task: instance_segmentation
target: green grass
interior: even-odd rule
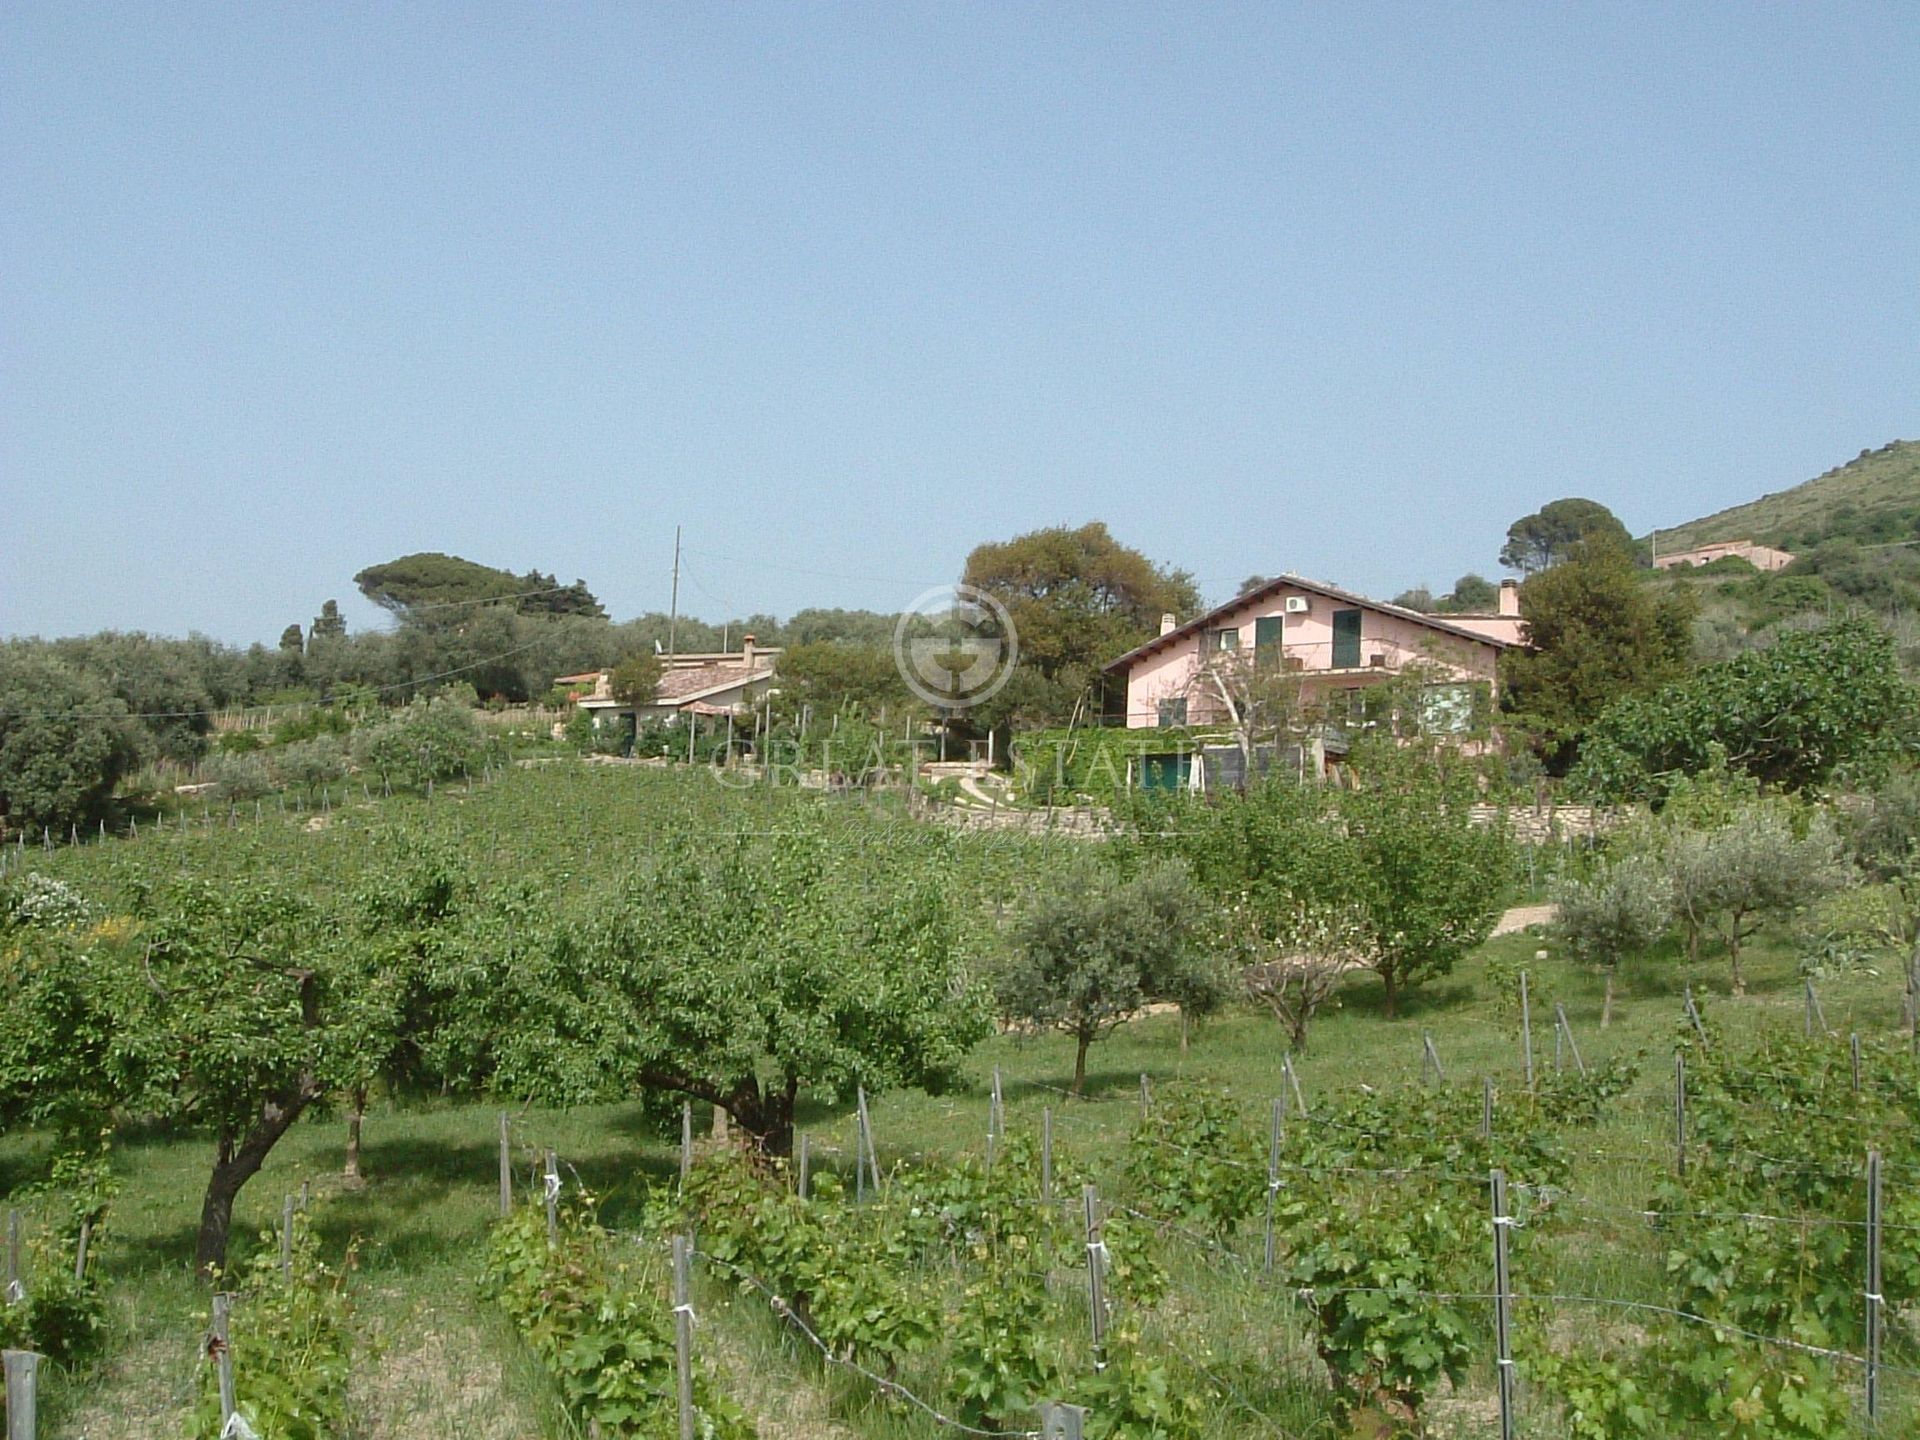
[[[497,1206],[497,1109],[476,1103],[385,1102],[367,1118],[364,1190],[340,1186],[344,1123],[337,1114],[304,1120],[240,1197],[235,1229],[239,1254],[278,1219],[282,1196],[312,1186],[314,1221],[330,1261],[353,1252],[351,1280],[366,1341],[356,1396],[365,1435],[564,1436],[571,1433],[544,1378],[476,1290],[484,1235]],[[1414,993],[1400,1018],[1384,1019],[1373,979],[1356,976],[1317,1024],[1297,1068],[1308,1100],[1361,1084],[1384,1087],[1421,1083],[1421,1036],[1431,1034],[1453,1085],[1518,1084],[1522,1063],[1513,1019],[1495,999],[1486,968],[1492,959],[1527,960],[1534,984],[1536,1064],[1553,1064],[1552,1004],[1564,1004],[1588,1063],[1640,1050],[1651,1058],[1638,1086],[1594,1132],[1569,1188],[1594,1206],[1638,1209],[1668,1160],[1667,1062],[1686,978],[1725,1025],[1800,1024],[1802,989],[1786,947],[1763,944],[1750,953],[1751,994],[1727,998],[1724,961],[1705,960],[1691,976],[1671,954],[1626,965],[1617,979],[1614,1024],[1599,1030],[1602,980],[1555,957],[1533,961],[1540,940],[1522,934],[1492,942],[1453,976]],[[1038,1129],[1043,1106],[1054,1109],[1059,1145],[1110,1173],[1140,1108],[1140,1075],[1157,1084],[1182,1075],[1226,1086],[1259,1111],[1280,1086],[1281,1030],[1264,1016],[1241,1012],[1197,1027],[1183,1055],[1175,1016],[1146,1017],[1094,1048],[1085,1100],[1064,1097],[1072,1050],[1062,1037],[995,1037],[974,1054],[966,1087],[950,1095],[893,1094],[876,1099],[871,1112],[883,1160],[983,1146],[991,1071],[1001,1068],[1010,1129]],[[211,1149],[206,1138],[129,1132],[115,1151],[123,1189],[96,1256],[111,1287],[114,1330],[107,1357],[87,1373],[47,1377],[45,1436],[104,1437],[174,1434],[191,1391],[203,1296],[190,1275],[194,1225]],[[1317,1366],[1275,1299],[1193,1253],[1176,1259],[1179,1301],[1197,1314],[1191,1328],[1169,1327],[1170,1343],[1203,1346],[1251,1404],[1303,1435],[1323,1410]],[[739,1390],[779,1435],[919,1436],[936,1433],[876,1404],[864,1381],[826,1379],[759,1308],[709,1288],[710,1334]],[[542,1147],[556,1149],[569,1172],[603,1195],[609,1223],[632,1224],[648,1188],[674,1174],[675,1143],[649,1128],[638,1105],[515,1112],[516,1158],[523,1181]],[[1631,1217],[1597,1209],[1531,1255],[1565,1291],[1620,1297],[1658,1294],[1659,1244]],[[1828,1022],[1838,1031],[1885,1032],[1900,1020],[1899,981],[1890,976],[1839,979],[1821,988]],[[853,1130],[847,1108],[804,1107],[818,1166],[849,1165]],[[1480,1373],[1470,1393],[1435,1406],[1436,1434],[1483,1434],[1489,1377]],[[0,1142],[0,1193],[25,1185],[45,1163],[45,1142],[17,1135]],[[1246,1416],[1221,1415],[1218,1434],[1269,1433]],[[1552,1417],[1534,1408],[1531,1433],[1552,1434]],[[1913,1386],[1892,1380],[1896,1405],[1911,1406]],[[1593,1316],[1568,1316],[1554,1325],[1588,1325]],[[1252,1354],[1274,1363],[1250,1370]]]

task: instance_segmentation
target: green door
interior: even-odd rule
[[[1140,757],[1139,785],[1142,790],[1163,792],[1184,789],[1190,783],[1192,758],[1191,754],[1150,754]]]
[[[1362,613],[1359,609],[1335,610],[1332,615],[1332,667],[1336,669],[1355,669],[1361,666],[1361,629]]]

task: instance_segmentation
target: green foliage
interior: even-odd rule
[[[1736,994],[1745,989],[1740,964],[1741,947],[1767,919],[1788,914],[1842,885],[1849,876],[1840,843],[1825,812],[1802,816],[1785,802],[1773,799],[1749,801],[1719,826],[1672,830],[1666,844],[1666,866],[1679,916],[1696,937],[1703,929],[1717,932],[1728,948]]]
[[[1792,790],[1821,786],[1840,776],[1871,777],[1881,772],[1901,744],[1916,709],[1916,692],[1899,674],[1890,637],[1870,620],[1849,618],[1822,629],[1785,635],[1767,650],[1752,651],[1648,695],[1623,699],[1609,708],[1592,729],[1572,786],[1580,793],[1607,801],[1664,800],[1678,778],[1722,763],[1769,786]]]
[[[510,602],[524,613],[570,615],[604,618],[605,612],[580,580],[570,587],[560,587],[554,577],[534,570],[523,576],[438,552],[422,552],[368,567],[355,575],[354,582],[371,602],[400,615],[443,607],[468,607],[489,601]]]
[[[22,1263],[22,1298],[16,1304],[0,1295],[0,1348],[33,1350],[57,1365],[73,1367],[95,1356],[106,1340],[108,1322],[106,1298],[99,1281],[98,1255],[107,1237],[104,1221],[114,1187],[106,1165],[69,1152],[56,1161],[48,1196],[67,1199],[70,1214],[44,1226],[27,1228]],[[88,1264],[85,1276],[76,1275],[78,1238],[82,1221],[90,1228]]]
[[[832,1099],[862,1086],[874,1094],[903,1084],[937,1089],[953,1081],[960,1059],[990,1026],[986,994],[970,975],[947,888],[934,865],[900,868],[836,850],[827,831],[796,816],[781,833],[742,833],[721,847],[678,836],[663,839],[654,856],[582,919],[545,930],[532,954],[489,948],[471,961],[492,987],[501,1084],[518,1093],[568,1100],[641,1091],[688,1096],[723,1106],[748,1130],[784,1152],[801,1089]]]
[[[1086,859],[1070,865],[1057,886],[1037,896],[1018,924],[1013,952],[998,971],[996,986],[1002,1015],[1034,1028],[1059,1030],[1077,1040],[1073,1094],[1084,1088],[1087,1047],[1153,1002],[1173,1001],[1200,1013],[1217,1005],[1225,996],[1226,980],[1201,947],[1201,918],[1187,869],[1176,862],[1155,864],[1128,878],[1096,860]]]
[[[922,708],[905,686],[892,650],[890,634],[867,643],[820,640],[791,646],[780,655],[778,709],[789,716],[797,716],[803,708],[810,710],[815,731],[830,724],[831,716],[846,711],[869,717],[912,714]]]
[[[275,791],[274,776],[265,760],[254,754],[238,754],[222,751],[209,758],[203,765],[202,773],[210,778],[218,787],[220,799],[229,802],[251,802]]]
[[[422,789],[432,782],[442,782],[467,774],[481,766],[489,745],[470,708],[443,700],[416,700],[390,720],[361,730],[354,737],[355,763],[379,776],[385,784]]]
[[[315,1242],[303,1219],[295,1219],[291,1274],[282,1277],[276,1235],[265,1232],[258,1252],[237,1275],[221,1277],[220,1285],[235,1294],[229,1321],[236,1408],[262,1440],[332,1440],[349,1431],[349,1383],[354,1336],[350,1303],[342,1276],[320,1262]],[[217,1368],[211,1347],[201,1366],[199,1395],[188,1433],[192,1440],[220,1440],[222,1424]],[[345,1268],[354,1268],[350,1253]]]
[[[1511,524],[1499,561],[1510,569],[1528,572],[1541,572],[1568,558],[1583,543],[1598,542],[1630,553],[1633,541],[1622,523],[1603,504],[1582,498],[1562,498]]]
[[[1490,933],[1511,872],[1512,852],[1502,832],[1471,823],[1472,776],[1438,755],[1382,742],[1356,755],[1359,789],[1337,793],[1274,778],[1235,793],[1195,800],[1184,796],[1138,798],[1130,813],[1134,841],[1149,853],[1169,853],[1185,861],[1210,899],[1214,933],[1243,964],[1276,960],[1336,928],[1340,954],[1352,953],[1382,976],[1390,1014],[1403,990],[1446,974]]]
[[[1589,877],[1562,876],[1550,893],[1555,910],[1554,932],[1579,961],[1613,967],[1623,958],[1651,948],[1673,925],[1675,898],[1672,879],[1654,855],[1632,853],[1604,861]]]
[[[658,1244],[644,1249],[619,1242],[598,1225],[590,1198],[581,1206],[568,1208],[558,1244],[550,1246],[544,1216],[538,1207],[524,1207],[495,1224],[489,1241],[487,1267],[489,1288],[560,1389],[570,1415],[583,1429],[608,1437],[658,1437],[677,1433],[676,1355],[670,1296]],[[743,1413],[719,1390],[707,1365],[697,1366],[694,1379],[696,1433],[703,1440],[749,1440],[756,1432]]]
[[[1862,1157],[1869,1147],[1883,1147],[1896,1174],[1914,1152],[1913,1057],[1893,1048],[1867,1047],[1862,1088],[1854,1090],[1844,1047],[1766,1035],[1737,1047],[1712,1027],[1708,1044],[1689,1043],[1689,1123],[1697,1163],[1659,1185],[1650,1203],[1664,1245],[1669,1307],[1702,1319],[1657,1316],[1633,1336],[1615,1335],[1596,1346],[1554,1346],[1538,1335],[1529,1341],[1528,1372],[1564,1401],[1570,1433],[1579,1436],[1666,1434],[1697,1427],[1715,1435],[1809,1440],[1844,1432],[1851,1412],[1850,1379],[1818,1351],[1858,1352],[1864,1341],[1860,1286],[1864,1268]],[[1889,1244],[1881,1281],[1890,1315],[1913,1302],[1920,1269],[1906,1246]],[[1920,1205],[1898,1185],[1888,1187],[1885,1222],[1894,1235],[1920,1211]],[[1779,1338],[1812,1351],[1753,1342],[1739,1332]]]
[[[12,646],[0,648],[0,819],[10,830],[66,829],[93,823],[108,812],[116,785],[138,758],[137,734],[124,702],[86,674],[50,655]]]
[[[968,556],[962,581],[993,596],[1006,607],[1018,638],[1020,665],[1034,683],[1020,692],[1022,718],[1066,720],[1097,680],[1101,667],[1156,632],[1163,612],[1189,619],[1202,609],[1197,590],[1186,573],[1155,566],[1144,554],[1116,542],[1103,523],[1093,522],[1075,529],[1055,527],[976,547]]]
[[[621,705],[640,708],[653,704],[657,696],[664,671],[661,659],[650,652],[640,652],[626,658],[609,673],[609,692]]]
[[[1617,701],[1652,690],[1685,674],[1690,656],[1693,601],[1686,591],[1657,592],[1642,583],[1629,554],[1610,545],[1581,545],[1565,560],[1529,578],[1520,588],[1520,608],[1527,625],[1528,647],[1502,656],[1505,704],[1510,726],[1529,736],[1550,769],[1562,774],[1577,756],[1588,729]]]
[[[1491,932],[1512,873],[1513,853],[1504,832],[1471,821],[1472,777],[1396,747],[1382,747],[1370,756],[1360,788],[1339,796],[1339,815],[1353,848],[1355,867],[1349,877],[1353,910],[1363,919],[1369,967],[1381,976],[1386,992],[1386,1012],[1392,1016],[1401,991],[1451,973],[1458,960],[1482,943]]]
[[[1162,1088],[1130,1141],[1125,1174],[1136,1191],[1151,1200],[1156,1214],[1224,1239],[1258,1211],[1265,1193],[1265,1158],[1262,1140],[1243,1123],[1228,1097],[1213,1089],[1191,1085],[1169,1085]]]

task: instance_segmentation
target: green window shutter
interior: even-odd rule
[[[1258,617],[1255,622],[1255,645],[1257,651],[1280,646],[1284,636],[1284,621],[1282,615]]]
[[[1359,609],[1335,610],[1332,615],[1332,649],[1331,666],[1336,669],[1353,669],[1361,666],[1361,645],[1362,613]]]

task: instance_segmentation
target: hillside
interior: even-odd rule
[[[1852,461],[1800,485],[1658,532],[1659,551],[1666,554],[1716,541],[1752,539],[1798,551],[1817,541],[1842,535],[1866,542],[1913,539],[1920,516],[1920,441],[1894,441],[1879,449],[1864,451]]]

